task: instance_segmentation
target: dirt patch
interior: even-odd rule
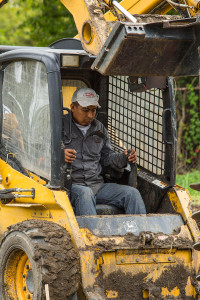
[[[143,292],[148,291],[152,299],[163,299],[162,295],[161,297],[162,288],[167,288],[169,292],[176,288],[180,289],[180,298],[176,298],[181,300],[192,299],[191,297],[186,296],[185,290],[188,280],[189,276],[193,285],[193,279],[191,275],[191,270],[190,270],[182,265],[178,265],[174,266],[169,266],[165,269],[163,271],[158,279],[154,281],[148,278],[150,273],[141,272],[136,275],[132,275],[131,273],[124,273],[120,270],[116,272],[112,273],[108,276],[104,278],[100,275],[97,280],[97,284],[102,288],[105,298],[110,291],[114,291],[116,300],[139,300],[143,299]],[[168,296],[164,299],[174,299],[174,296]]]
[[[129,249],[140,250],[147,249],[145,250],[160,249],[171,249],[175,248],[184,249],[190,248],[191,249],[193,245],[193,241],[192,241],[188,238],[185,236],[183,237],[178,234],[168,235],[161,233],[154,234],[152,233],[141,232],[138,237],[132,233],[128,233],[124,236],[123,240],[120,241],[120,249]],[[115,243],[116,239],[109,238],[111,239],[101,241],[95,245],[95,257],[97,257],[101,255],[104,251],[114,251],[119,249],[119,245]]]
[[[119,272],[111,273],[107,278],[103,279],[99,277],[98,279],[98,283],[99,285],[104,287],[104,291],[105,295],[110,291],[117,291],[118,295],[115,299],[118,300],[118,299],[123,300],[139,300],[143,299],[142,291],[143,289],[143,283],[144,279],[147,275],[147,273],[142,273],[142,272],[134,276],[132,274],[126,273],[126,274],[121,271],[117,271]]]
[[[193,241],[188,239],[189,238],[182,238],[175,235],[171,236],[158,235],[153,241],[153,245],[154,247],[159,249],[164,248],[169,248],[171,249],[175,248],[182,249],[192,248],[193,244]]]
[[[189,276],[191,279],[191,283],[194,285],[195,280],[193,280],[194,274],[192,274],[190,269],[182,265],[175,265],[177,266],[172,266],[169,268],[163,271],[161,275],[157,281],[156,279],[155,285],[160,287],[167,288],[169,292],[170,291],[177,287],[180,291],[180,295],[179,296],[181,300],[189,299],[186,295],[185,289],[187,285],[188,280]],[[158,299],[160,298],[155,298]]]
[[[196,212],[196,211],[200,210],[200,204],[193,203],[192,202],[191,207],[192,212]]]
[[[138,23],[148,23],[159,22],[168,20],[171,21],[169,20],[174,20],[181,19],[181,16],[171,15],[149,15],[151,14],[146,15],[134,14],[133,16],[136,18]]]

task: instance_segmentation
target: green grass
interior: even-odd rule
[[[193,201],[200,204],[200,192],[192,190],[189,186],[192,183],[199,183],[200,181],[200,171],[196,170],[195,170],[192,172],[181,175],[177,175],[176,178],[176,184],[177,184],[189,190],[189,192]]]

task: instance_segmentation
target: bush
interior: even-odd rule
[[[177,88],[176,101],[177,123],[177,140],[178,138],[177,147],[177,173],[183,173],[190,170],[193,168],[199,169],[200,153],[200,129],[199,94],[199,81],[198,77],[188,77],[186,78],[177,80]]]
[[[196,183],[200,182],[200,171],[196,170],[192,170],[194,171],[181,175],[177,175],[176,178],[176,183],[181,186],[187,189],[188,189],[189,192],[193,201],[195,202],[199,202],[200,205],[200,192],[193,190],[188,186],[192,183]]]

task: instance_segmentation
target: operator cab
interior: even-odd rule
[[[132,148],[136,149],[138,160],[138,169],[137,186],[144,200],[148,213],[165,212],[169,213],[174,211],[166,193],[175,183],[176,140],[175,117],[175,104],[173,90],[173,82],[171,78],[154,79],[147,89],[145,78],[131,78],[127,76],[104,76],[90,68],[95,58],[87,54],[80,46],[80,42],[70,40],[69,50],[55,49],[62,46],[62,41],[53,44],[51,48],[9,47],[2,47],[0,57],[1,69],[0,74],[2,83],[1,88],[1,109],[2,121],[1,126],[2,130],[0,155],[3,160],[7,161],[16,169],[28,176],[40,178],[51,188],[64,188],[64,156],[62,142],[62,118],[66,111],[64,107],[69,108],[74,91],[81,87],[89,87],[93,89],[99,94],[101,108],[97,116],[107,129],[110,136],[113,150],[117,152]],[[113,172],[107,176],[107,180],[114,180],[123,184],[129,184],[130,168],[125,170],[123,176],[112,176]],[[111,207],[99,207],[99,214],[123,213],[120,211],[113,211]],[[65,47],[69,42],[64,40]],[[79,49],[71,50],[79,46]]]
[[[163,201],[170,187],[175,185],[176,140],[175,113],[175,105],[173,89],[173,80],[170,78],[157,77],[141,78],[136,78],[125,76],[104,76],[95,71],[90,70],[88,61],[88,66],[77,69],[65,67],[61,68],[63,99],[63,107],[69,107],[71,102],[71,97],[77,88],[86,87],[92,88],[99,94],[101,108],[98,112],[97,118],[104,124],[108,131],[114,151],[120,152],[126,149],[136,148],[138,160],[138,167],[137,186],[144,200],[148,212],[155,212],[165,210],[162,204],[169,201]],[[124,170],[123,176],[115,170],[111,170],[106,174],[106,180],[114,181],[123,184],[128,184],[130,172],[130,166]],[[97,211],[101,214],[121,213],[121,211],[105,206],[98,206]],[[168,202],[167,207],[173,209]],[[92,57],[89,62],[92,63],[93,59]]]

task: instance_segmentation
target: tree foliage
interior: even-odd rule
[[[1,16],[0,41],[1,44],[14,45],[39,46],[47,46],[53,42],[62,38],[71,37],[75,36],[77,32],[75,24],[70,13],[59,0],[11,0],[0,10]]]
[[[188,169],[194,168],[198,168],[199,161],[200,155],[200,114],[199,107],[200,109],[199,92],[200,94],[199,85],[199,77],[186,77],[186,78],[177,79],[176,111],[177,113],[178,141],[177,153],[178,155],[178,171],[182,172]]]
[[[196,92],[195,94],[194,88],[191,84],[187,84],[188,95],[187,100],[188,105],[189,103],[188,110],[188,117],[190,121],[189,123],[184,124],[184,130],[183,141],[188,152],[190,157],[189,158],[187,162],[190,163],[192,159],[196,158],[200,150],[200,122],[198,110],[199,96]]]
[[[25,22],[25,19],[28,14],[28,9],[23,8],[25,9],[23,11],[21,7],[16,7],[13,2],[15,1],[10,0],[10,2],[3,6],[0,10],[1,23],[0,30],[0,44],[3,45],[33,45],[29,36],[30,32],[30,28],[24,27],[22,26],[23,22]]]

